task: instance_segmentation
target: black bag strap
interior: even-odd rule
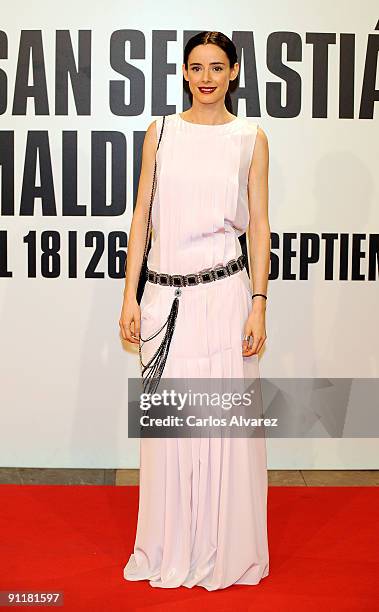
[[[156,156],[155,157],[155,161],[152,187],[150,204],[149,209],[149,213],[147,227],[144,252],[143,261],[147,256],[148,239],[149,233],[152,207],[154,195],[154,191],[156,179],[156,171],[157,167]],[[162,138],[163,132],[166,116],[163,116],[162,125],[158,142],[156,151],[157,153]]]

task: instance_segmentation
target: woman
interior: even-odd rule
[[[147,364],[157,350],[162,339],[142,342],[162,326],[172,305],[174,296],[178,296],[179,307],[164,372],[167,377],[243,378],[249,380],[258,377],[258,354],[266,339],[265,322],[266,295],[269,268],[270,232],[268,217],[268,146],[266,134],[256,123],[233,115],[229,89],[230,82],[237,78],[239,67],[234,43],[220,32],[203,32],[188,40],[184,54],[183,74],[190,87],[192,106],[187,111],[166,116],[161,144],[156,152],[163,117],[151,123],[146,133],[137,201],[130,233],[124,300],[119,324],[123,338],[140,345],[143,364]],[[153,587],[202,586],[210,591],[236,584],[255,585],[269,573],[266,512],[267,502],[266,446],[264,437],[252,438],[148,438],[140,440],[140,493],[137,531],[134,551],[124,569],[124,578],[128,580],[148,580]],[[135,297],[140,271],[154,169],[155,153],[157,162],[157,183],[152,212],[153,243],[148,258],[148,269],[163,274],[201,277],[202,281],[179,289],[148,280],[139,308]],[[246,232],[249,237],[251,272],[254,290],[253,296],[238,237]],[[212,282],[204,282],[203,270],[223,266],[232,261],[229,274]]]

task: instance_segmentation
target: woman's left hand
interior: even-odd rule
[[[242,354],[245,358],[254,354],[258,354],[264,343],[267,337],[265,326],[265,314],[266,306],[263,302],[264,298],[258,296],[254,298],[253,302],[253,306],[244,328],[244,335],[248,335],[253,336],[253,342],[249,347],[248,340],[243,340],[242,345]],[[254,300],[258,301],[254,304]]]

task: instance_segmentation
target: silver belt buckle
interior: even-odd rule
[[[231,259],[226,265],[227,268],[230,274],[234,274],[236,272],[240,270],[239,265],[236,259]]]
[[[218,265],[214,267],[213,271],[214,273],[214,277],[217,279],[224,278],[229,275],[227,268],[222,264],[218,264]]]
[[[191,286],[199,284],[199,282],[200,282],[197,274],[195,273],[191,273],[184,275],[184,282],[185,286]]]
[[[158,273],[157,276],[157,282],[162,285],[167,286],[171,285],[170,284],[170,275],[166,273]],[[161,282],[164,281],[166,282]]]
[[[171,276],[171,282],[172,286],[178,287],[179,286],[183,286],[183,276],[179,274],[176,274]]]
[[[147,280],[150,282],[154,283],[158,282],[156,280],[157,273],[155,271],[151,270],[148,269],[147,274]]]
[[[214,276],[213,271],[211,267],[199,271],[198,276],[202,279],[201,282],[205,283],[210,282],[214,280]]]

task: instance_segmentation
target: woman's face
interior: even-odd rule
[[[214,103],[224,98],[229,86],[229,81],[237,77],[239,68],[238,62],[231,69],[228,57],[222,48],[212,43],[197,45],[190,53],[188,59],[188,72],[182,65],[184,78],[189,82],[190,91],[197,100],[202,103]],[[204,90],[201,88],[212,88],[211,93]]]

